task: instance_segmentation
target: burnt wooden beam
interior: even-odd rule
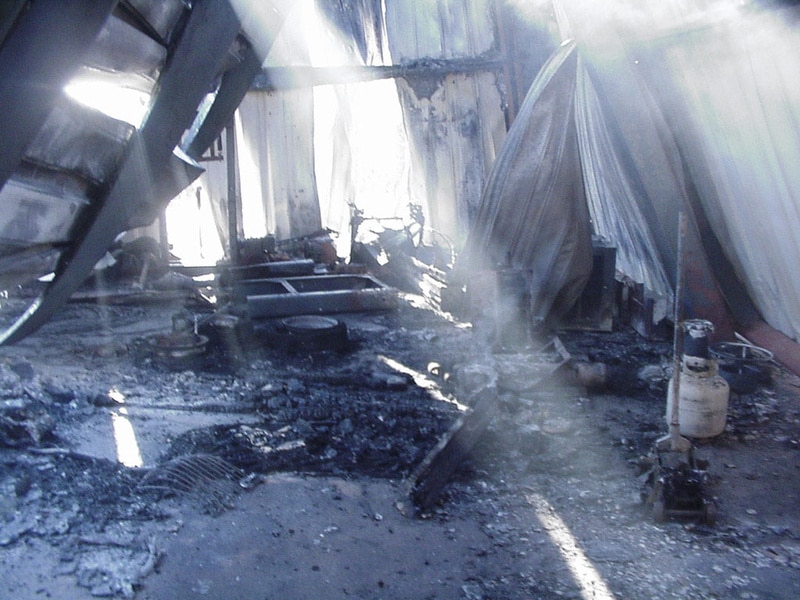
[[[469,412],[461,416],[451,428],[442,436],[437,444],[428,454],[413,472],[408,483],[409,496],[416,508],[422,512],[427,512],[434,506],[454,472],[462,465],[485,432],[497,410],[497,398],[493,395],[486,395],[481,398]]]
[[[321,85],[362,82],[393,78],[416,77],[440,78],[453,74],[465,74],[489,71],[502,71],[505,62],[498,56],[491,55],[482,57],[458,59],[423,60],[401,65],[379,66],[309,67],[305,66],[287,67],[271,67],[263,69],[254,79],[251,89],[261,91],[272,91],[310,87]]]
[[[421,512],[426,512],[433,508],[452,475],[469,457],[473,449],[482,437],[497,411],[497,396],[489,390],[485,390],[471,409],[457,420],[416,468],[405,483],[407,494],[415,507]],[[533,385],[539,385],[556,372],[559,368],[570,360],[570,355],[558,337],[553,337],[537,354],[557,352],[559,360],[548,364],[547,368],[542,370]]]

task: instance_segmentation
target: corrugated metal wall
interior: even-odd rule
[[[293,65],[363,69],[364,84],[333,84],[334,93],[293,83],[300,91],[251,92],[238,114],[242,200],[245,207],[260,200],[262,208],[246,209],[254,216],[263,215],[266,230],[284,238],[306,234],[322,225],[344,233],[351,203],[379,217],[407,215],[409,203],[424,207],[427,224],[454,239],[464,239],[487,175],[505,133],[503,102],[494,70],[454,68],[458,73],[447,74],[449,60],[479,58],[496,48],[491,0],[442,0],[423,2],[412,0],[337,2],[320,2],[321,11],[312,0],[297,3],[265,64],[269,67]],[[374,143],[365,136],[350,135],[359,119],[384,119],[400,125],[395,139],[385,139],[385,145],[404,144],[404,152],[386,151],[386,161],[405,163],[378,165]],[[438,76],[408,75],[387,93],[384,82],[369,82],[368,65],[410,65],[416,74],[424,70],[425,63],[437,67]],[[322,221],[309,209],[312,199],[322,205]],[[367,108],[356,96],[370,96],[377,99]],[[370,185],[392,189],[370,193]],[[309,95],[314,95],[314,110],[308,110]]]
[[[494,31],[493,2],[485,0],[386,0],[386,19],[389,43],[393,64],[402,64],[425,58],[435,59],[473,57],[483,54],[495,46]]]

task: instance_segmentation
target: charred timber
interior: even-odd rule
[[[472,58],[436,60],[423,60],[401,65],[381,66],[305,67],[273,67],[264,69],[254,79],[250,89],[261,91],[273,91],[341,83],[348,83],[407,77],[442,77],[452,74],[465,74],[492,71],[502,71],[504,63],[499,56]]]

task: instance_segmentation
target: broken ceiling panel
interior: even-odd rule
[[[783,69],[780,58],[791,56],[797,45],[795,31],[782,27],[776,12],[766,11],[760,16],[755,4],[708,2],[700,13],[694,5],[680,2],[616,3],[612,12],[578,0],[565,0],[562,4],[596,84],[608,131],[626,151],[612,159],[582,151],[582,158],[594,161],[605,179],[614,173],[614,161],[628,173],[639,211],[646,221],[669,279],[675,277],[678,212],[683,211],[690,219],[685,245],[684,315],[714,321],[719,338],[733,335],[734,318],[745,324],[759,317],[747,294],[763,293],[759,308],[777,326],[793,330],[784,298],[798,289],[788,271],[781,273],[781,258],[794,254],[775,243],[763,244],[778,253],[749,269],[743,268],[743,254],[753,255],[752,232],[765,222],[766,215],[782,215],[781,223],[793,222],[794,209],[775,200],[793,186],[785,159],[794,163],[796,141],[778,142],[787,122],[794,122],[791,66]],[[629,24],[661,14],[665,27],[640,34]],[[735,197],[742,197],[742,207],[753,207],[753,197],[759,197],[759,208],[744,218],[748,226],[732,234],[736,220],[747,214],[747,208],[736,207]],[[768,224],[758,239],[790,239],[795,244],[793,234],[777,238]],[[587,119],[585,136],[604,134]],[[626,235],[630,251],[638,245],[630,240],[637,231]],[[610,204],[612,214],[625,203],[617,201]],[[587,181],[589,195],[596,181]],[[647,263],[647,253],[636,258]],[[760,64],[760,52],[768,57]],[[641,249],[651,244],[642,239]]]
[[[0,103],[3,107],[0,117],[0,129],[3,133],[2,150],[0,154],[0,185],[3,185],[19,164],[29,143],[38,132],[60,95],[60,91],[81,63],[83,55],[92,42],[113,8],[114,2],[86,2],[65,3],[52,0],[34,3],[18,18],[0,48]],[[58,40],[58,49],[54,51],[54,40]]]
[[[591,65],[597,88],[602,90],[603,107],[618,126],[621,146],[625,151],[617,156],[628,166],[627,170],[639,191],[634,195],[641,213],[646,219],[665,271],[671,283],[675,281],[677,266],[678,214],[683,211],[687,216],[689,225],[684,242],[684,263],[685,283],[683,291],[684,314],[689,318],[702,318],[714,321],[717,335],[732,335],[733,327],[730,313],[723,297],[711,263],[704,247],[706,234],[701,233],[700,223],[702,216],[696,215],[692,200],[691,183],[687,180],[680,149],[671,131],[671,124],[665,117],[655,99],[639,77],[632,65],[616,63],[612,66],[595,61]],[[648,254],[637,257],[641,261],[646,261]]]

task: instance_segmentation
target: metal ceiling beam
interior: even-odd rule
[[[81,63],[84,54],[93,42],[117,3],[115,0],[36,0],[23,9],[0,49],[0,130],[3,136],[0,148],[0,187],[2,187],[20,163],[27,147],[47,118],[54,104],[59,98],[64,86]]]
[[[14,26],[16,20],[27,2],[27,0],[7,0],[0,3],[0,45],[2,45],[6,36]]]
[[[216,98],[199,130],[186,148],[186,153],[196,161],[210,147],[228,123],[248,90],[257,74],[261,72],[261,62],[252,47],[248,45],[242,61],[223,75]]]
[[[259,32],[261,36],[259,48],[241,39],[240,61],[225,72],[222,76],[216,97],[203,122],[193,139],[187,141],[185,152],[194,159],[199,159],[230,122],[236,110],[255,79],[262,71],[262,64],[285,20],[285,13],[274,11],[271,17],[263,23],[264,30]]]
[[[228,1],[203,0],[195,2],[185,28],[158,82],[158,95],[140,132],[132,138],[127,156],[116,181],[95,213],[84,218],[72,237],[77,242],[63,254],[54,279],[42,294],[0,338],[0,344],[13,343],[36,331],[58,309],[81,284],[118,235],[143,220],[157,218],[165,199],[158,191],[174,173],[175,160],[173,152],[185,131],[192,123],[198,105],[210,89],[226,58],[228,49],[240,30],[239,21]]]

